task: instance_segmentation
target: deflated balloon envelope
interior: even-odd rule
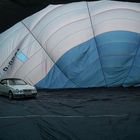
[[[0,74],[1,78],[6,77],[16,77],[21,78],[33,84],[38,88],[49,88],[53,89],[58,88],[81,88],[96,87],[139,86],[140,82],[140,63],[139,59],[140,49],[140,4],[138,3],[125,2],[107,1],[98,1],[96,2],[80,2],[65,4],[51,5],[18,23],[0,35]],[[10,66],[9,63],[12,59],[12,63]]]

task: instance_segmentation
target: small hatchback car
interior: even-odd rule
[[[8,96],[10,100],[11,99],[14,98],[29,97],[36,97],[37,93],[37,91],[35,87],[28,84],[23,80],[22,79],[14,78],[6,78],[8,79],[4,79],[0,80],[0,95]]]

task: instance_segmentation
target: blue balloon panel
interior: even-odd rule
[[[73,48],[64,54],[57,62],[43,79],[36,84],[36,88],[76,88],[100,87],[131,86],[135,86],[139,83],[140,79],[140,52],[140,34],[132,32],[124,31],[113,31],[111,32],[103,33]]]

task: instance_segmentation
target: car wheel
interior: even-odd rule
[[[10,100],[13,99],[13,93],[11,92],[9,92],[9,98]]]
[[[36,94],[32,97],[36,99],[37,98],[37,94]]]

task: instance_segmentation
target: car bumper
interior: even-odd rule
[[[32,97],[36,97],[37,95],[37,93],[27,93],[29,94],[25,93],[27,94],[13,94],[13,98],[19,98]]]

